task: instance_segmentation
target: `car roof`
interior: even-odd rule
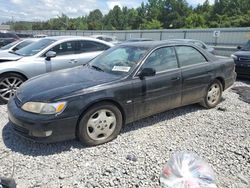
[[[190,42],[202,42],[202,43],[204,42],[199,40],[193,39],[170,39],[168,40],[177,41]]]
[[[129,41],[138,40],[139,41],[148,40],[153,41],[153,39],[149,38],[131,38],[126,41]]]
[[[58,41],[64,41],[73,40],[71,39],[76,40],[86,40],[93,41],[105,44],[111,47],[112,46],[114,45],[112,43],[97,39],[89,37],[79,36],[50,36],[48,37],[40,38],[40,40],[45,39],[50,39]]]
[[[90,35],[90,37],[108,37],[112,38],[116,36],[106,35]]]
[[[144,41],[129,43],[129,42],[127,43],[123,43],[119,45],[121,46],[128,46],[143,47],[153,48],[164,45],[183,44],[183,42],[179,41],[163,40],[165,41]],[[188,45],[190,45],[189,43]]]

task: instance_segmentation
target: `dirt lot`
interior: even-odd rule
[[[117,139],[111,142],[97,147],[85,148],[80,143],[75,140],[53,144],[39,144],[24,140],[14,134],[8,121],[7,116],[6,105],[0,105],[0,176],[13,176],[17,183],[18,187],[24,188],[31,187],[159,187],[159,175],[164,164],[175,151],[187,150],[195,152],[210,163],[216,174],[217,183],[219,187],[241,187],[246,188],[250,186],[249,182],[250,178],[250,104],[240,99],[238,94],[229,89],[223,93],[223,100],[216,109],[207,110],[197,105],[188,106],[176,109],[127,125]],[[244,80],[238,80],[234,86],[241,86],[250,87],[250,81]]]

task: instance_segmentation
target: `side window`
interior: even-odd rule
[[[77,48],[76,46],[77,52],[77,53],[92,52],[99,51],[103,51],[108,49],[110,47],[104,44],[92,41],[78,41],[77,44]]]
[[[192,47],[188,46],[177,46],[176,49],[180,64],[183,68],[183,66],[187,66],[202,63],[207,62],[207,60],[205,58],[199,51]]]
[[[75,54],[75,43],[77,42],[73,41],[67,41],[69,42],[64,42],[55,46],[49,50],[54,51],[57,53],[57,56],[64,55],[68,55]]]
[[[175,68],[178,68],[178,65],[176,55],[173,47],[164,47],[154,51],[146,60],[143,66],[143,68],[154,68],[156,71],[156,73],[159,72]]]

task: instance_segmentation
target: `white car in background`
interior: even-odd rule
[[[46,37],[23,48],[14,52],[9,53],[8,57],[2,58],[0,56],[0,101],[7,102],[11,96],[13,96],[18,87],[26,80],[32,77],[42,74],[54,71],[73,67],[85,64],[100,54],[114,45],[110,43],[100,40],[87,37],[56,36],[58,37]]]
[[[30,44],[39,40],[40,39],[34,38],[31,38],[27,39],[22,39],[15,41],[0,48],[0,54],[4,53],[2,52],[7,52],[11,51],[14,52]],[[0,56],[1,58],[1,54]]]

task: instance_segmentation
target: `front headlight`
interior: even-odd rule
[[[63,111],[66,107],[66,102],[49,103],[33,102],[26,102],[21,108],[26,111],[29,112],[40,114],[55,114],[62,113]]]
[[[231,57],[236,60],[237,60],[237,56],[233,54],[232,53]]]

